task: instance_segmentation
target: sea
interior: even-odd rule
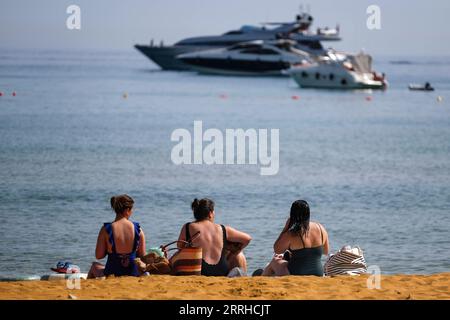
[[[385,91],[352,91],[301,89],[290,77],[243,77],[200,75],[193,72],[162,71],[144,56],[131,48],[123,51],[75,50],[76,51],[0,49],[0,217],[0,278],[6,278],[48,274],[58,261],[72,261],[86,273],[95,258],[94,252],[98,233],[103,223],[115,219],[109,204],[110,196],[126,193],[135,199],[135,209],[131,219],[140,223],[146,235],[147,248],[156,247],[177,239],[183,224],[194,219],[189,205],[194,198],[209,197],[215,201],[216,222],[228,225],[250,234],[253,240],[245,250],[250,272],[265,265],[273,256],[273,244],[285,224],[293,201],[304,198],[311,206],[311,220],[321,222],[328,232],[331,254],[346,245],[360,246],[369,265],[385,274],[429,274],[450,271],[450,57],[392,56],[374,56],[374,69],[387,75],[389,86]],[[170,154],[177,143],[170,139],[175,129],[185,129],[193,133],[194,121],[202,121],[203,129],[279,129],[279,171],[273,175],[261,175],[259,164],[187,164],[175,165]],[[435,92],[411,92],[407,84],[427,82],[436,88]]]

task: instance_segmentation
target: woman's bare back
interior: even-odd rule
[[[122,219],[112,223],[112,228],[116,250],[117,253],[122,254],[130,253],[132,251],[134,242],[135,233],[134,226],[132,222],[126,219]],[[111,253],[112,251],[112,247],[108,240],[108,252]],[[109,237],[107,234],[107,239]]]
[[[197,247],[201,247],[203,250],[203,258],[206,263],[214,265],[218,263],[221,257],[223,245],[223,232],[221,226],[217,224],[207,221],[200,222],[194,222],[189,224],[189,230],[191,237],[200,231],[200,236],[193,241],[193,245]]]
[[[295,234],[289,233],[290,239],[289,238],[290,244],[290,249],[295,250],[306,248],[311,248],[318,247],[324,245],[325,239],[325,231],[322,226],[315,222],[309,222],[309,230],[306,235],[301,238],[299,234]]]

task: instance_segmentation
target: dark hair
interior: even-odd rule
[[[290,214],[290,220],[288,228],[289,231],[296,234],[300,233],[301,236],[305,236],[309,229],[310,213],[310,209],[308,203],[304,200],[298,200],[292,203]]]
[[[201,221],[207,219],[210,212],[214,211],[214,208],[215,204],[213,200],[206,198],[199,200],[195,198],[191,205],[192,210],[195,218],[197,221]]]
[[[131,210],[132,209],[134,204],[134,200],[129,196],[125,194],[121,195],[119,195],[111,197],[110,204],[111,202],[111,207],[118,215],[123,214],[125,210],[129,209]]]

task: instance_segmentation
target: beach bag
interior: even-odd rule
[[[201,234],[198,231],[191,239],[189,242],[180,240],[172,242],[166,245],[162,246],[162,250],[166,252],[173,250],[179,250],[169,258],[171,269],[171,275],[201,275],[202,259],[202,248],[197,247],[193,247],[192,242]],[[170,245],[182,243],[187,247],[181,248],[168,248]]]
[[[134,260],[137,267],[141,274],[148,272],[151,274],[156,274],[160,275],[165,274],[171,274],[171,268],[169,260],[163,256],[162,256],[155,252],[150,252],[141,258],[137,258]]]
[[[357,275],[367,273],[367,265],[361,248],[357,246],[352,248],[351,246],[345,246],[335,254],[330,255],[325,263],[324,268],[324,272],[326,276],[347,275]]]

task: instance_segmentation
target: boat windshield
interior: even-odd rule
[[[348,58],[349,61],[353,66],[356,71],[364,73],[371,73],[372,71],[372,58],[369,54],[359,53],[361,54],[353,55],[349,55]]]
[[[292,43],[286,41],[284,42],[279,42],[276,44],[275,45],[277,48],[288,51],[291,51],[291,49],[293,45]]]
[[[247,33],[251,33],[264,31],[267,29],[264,27],[260,27],[248,25],[244,25],[238,30],[232,30],[225,33],[222,35],[238,35]]]
[[[272,49],[267,48],[263,48],[259,47],[260,48],[253,48],[242,50],[242,53],[249,54],[270,55],[280,54],[278,52]]]
[[[227,32],[222,35],[238,35],[243,34],[243,32],[239,30],[234,30]]]
[[[244,49],[252,49],[261,48],[261,44],[253,43],[241,43],[237,44],[228,48],[228,51],[232,51]]]

